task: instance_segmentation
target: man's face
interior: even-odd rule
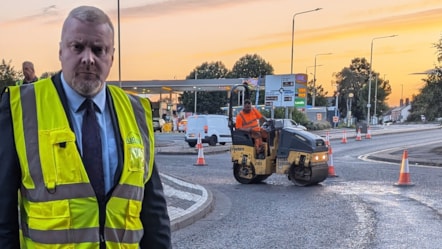
[[[64,78],[71,87],[79,94],[86,97],[93,97],[103,88],[113,62],[114,47],[113,46],[113,34],[108,24],[96,24],[84,23],[71,17],[65,24],[60,44],[59,57],[62,67]]]
[[[249,113],[251,110],[251,103],[244,103],[243,111],[246,113]]]
[[[34,69],[31,64],[27,63],[26,62],[23,66],[22,70],[25,78],[25,80],[30,81],[34,79],[35,78],[35,74]]]

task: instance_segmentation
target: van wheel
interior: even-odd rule
[[[220,142],[220,145],[225,145],[227,143],[225,142]]]
[[[217,142],[217,137],[214,135],[212,135],[209,140],[208,144],[210,145],[208,146],[215,146]]]
[[[194,147],[196,146],[197,142],[188,142],[188,145],[193,148]]]

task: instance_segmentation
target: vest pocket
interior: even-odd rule
[[[142,237],[142,234],[143,226],[140,219],[140,215],[142,204],[140,201],[130,200],[128,202],[128,209],[126,214],[125,225],[125,232],[123,236],[123,241],[131,241],[133,242],[140,241]]]
[[[71,228],[71,224],[69,204],[69,200],[59,200],[61,201],[56,201],[33,203],[29,203],[28,223],[31,235],[33,230],[41,230],[45,231],[54,229],[61,230],[67,229]]]
[[[56,170],[58,178],[58,183],[73,183],[84,182],[86,178],[86,174],[82,177],[80,164],[82,166],[82,161],[77,150],[76,146],[75,141],[67,141],[65,142],[53,144],[53,150]]]
[[[139,173],[144,173],[145,162],[144,147],[141,145],[127,145],[126,153],[128,162],[128,166],[129,171],[137,172],[142,171]]]
[[[129,249],[129,243],[139,243],[143,235],[143,226],[141,221],[140,216],[142,205],[141,201],[112,197],[107,205],[106,222],[106,230],[105,235],[107,241],[119,242],[123,242],[127,243]]]
[[[86,172],[82,173],[81,170],[82,161],[75,143],[75,134],[69,129],[65,128],[63,129],[59,129],[47,131],[42,131],[40,134],[40,140],[45,146],[44,150],[41,150],[42,158],[42,168],[46,187],[49,186],[70,183],[87,182]]]
[[[137,229],[141,229],[142,225],[140,221],[140,215],[142,207],[142,203],[140,201],[130,200],[128,202],[128,207],[126,221],[126,227],[124,228],[131,230]]]

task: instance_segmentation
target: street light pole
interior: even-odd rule
[[[197,88],[195,85],[194,90],[195,88],[194,95],[194,115],[198,114],[197,113]],[[195,74],[195,80],[197,80],[198,69],[197,71],[196,69]]]
[[[378,77],[376,77],[375,82],[375,89],[374,104],[374,116],[376,119],[377,121],[377,100],[378,84]]]
[[[401,84],[401,98],[402,104],[404,102],[403,99],[403,84]]]
[[[194,115],[196,115],[197,107],[197,90],[195,86],[194,97]]]
[[[312,68],[315,67],[315,66],[308,66],[306,68],[306,74],[308,77],[308,68]],[[322,64],[320,65],[315,65],[317,66],[316,67],[324,66]]]
[[[372,73],[372,64],[373,48],[373,44],[374,40],[379,39],[395,37],[398,35],[389,35],[391,36],[387,36],[377,37],[373,38],[371,42],[370,60],[369,77],[369,83],[368,87],[369,87],[368,93],[367,108],[367,124],[370,124],[370,109],[371,105],[370,101],[371,95],[371,89]]]
[[[376,82],[375,86],[376,84],[375,95],[374,110],[374,114],[376,118],[377,116],[377,96],[378,86],[378,82],[379,80],[377,76],[376,81]],[[385,82],[385,75],[387,74],[384,74],[383,82]]]
[[[330,55],[333,53],[324,53],[320,54],[316,54],[315,56],[314,65],[314,72],[313,85],[312,102],[312,107],[315,107],[316,89],[316,73],[317,63],[316,65],[317,60],[317,56],[324,55]]]
[[[293,61],[294,43],[294,34],[295,18],[297,15],[312,12],[317,11],[323,9],[321,8],[318,8],[314,9],[306,11],[295,13],[292,18],[292,35],[291,52],[291,67],[290,71],[292,75],[293,73]]]
[[[117,3],[117,14],[118,32],[118,68],[119,86],[122,87],[121,76],[121,54],[120,37],[120,1],[118,0]]]
[[[347,127],[349,127],[353,124],[352,121],[352,99],[354,96],[353,92],[351,92],[348,94],[347,103]]]
[[[338,117],[339,100],[338,84],[336,84],[337,89],[336,92],[335,108],[335,117]],[[338,122],[334,122],[334,128],[336,128],[338,124]]]

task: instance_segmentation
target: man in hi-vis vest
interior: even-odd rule
[[[128,94],[118,87],[105,85],[114,57],[114,28],[108,16],[96,7],[82,6],[72,10],[63,24],[59,52],[62,71],[50,78],[41,80],[36,83],[7,87],[1,95],[0,110],[0,159],[1,163],[0,178],[0,249],[25,248],[143,248],[171,248],[170,222],[160,177],[154,162],[154,138],[150,102],[146,99]],[[18,189],[20,193],[20,207],[18,212]]]
[[[236,119],[235,127],[236,129],[245,131],[250,133],[252,138],[254,139],[254,143],[257,157],[261,159],[266,158],[264,153],[265,149],[263,145],[263,138],[267,138],[267,132],[260,127],[260,122],[265,122],[266,118],[255,108],[252,107],[250,100],[246,99],[244,102],[243,109],[237,114]]]
[[[35,69],[33,63],[29,61],[26,61],[22,63],[22,70],[24,77],[25,78],[16,82],[16,85],[20,85],[33,83],[39,80],[38,79],[36,76]]]

